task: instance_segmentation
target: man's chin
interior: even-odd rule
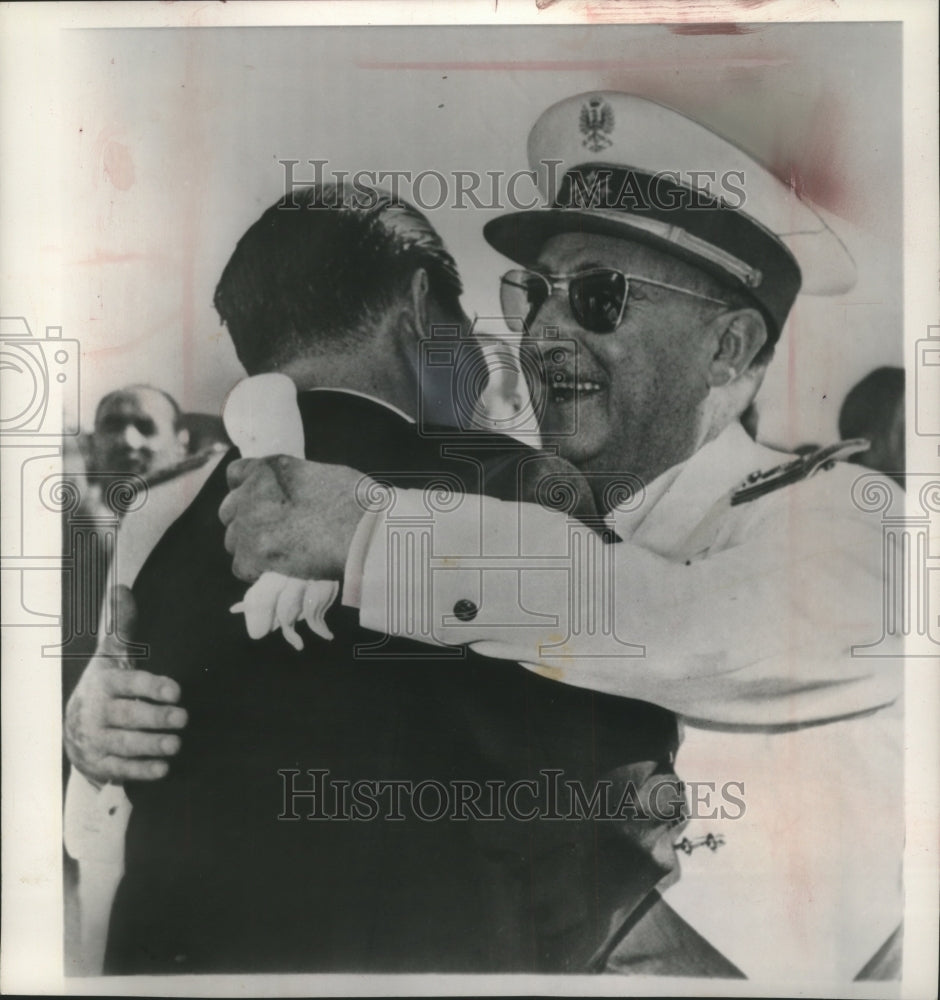
[[[131,456],[124,456],[111,462],[105,471],[113,474],[145,476],[149,470],[149,461],[142,458]]]
[[[540,428],[543,446],[556,448],[560,457],[583,469],[587,469],[597,462],[601,453],[601,449],[594,435],[577,427],[562,429],[552,422],[544,421]]]
[[[540,430],[544,442],[558,448],[563,457],[577,464],[586,461],[599,454],[609,433],[606,408],[602,404],[602,392],[588,396],[571,398],[561,402],[547,400],[540,422]]]

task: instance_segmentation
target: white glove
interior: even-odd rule
[[[243,379],[230,392],[224,406],[223,419],[227,433],[244,458],[260,458],[281,453],[302,460],[305,456],[303,427],[296,399],[296,387],[291,379],[280,373],[267,373]],[[257,639],[280,627],[286,640],[297,650],[303,650],[303,641],[294,626],[302,617],[313,632],[330,641],[334,636],[325,624],[325,614],[338,595],[339,585],[336,581],[303,581],[274,572],[266,572],[247,590],[244,600],[230,608],[232,613],[244,613],[250,638]]]

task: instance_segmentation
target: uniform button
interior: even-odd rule
[[[478,613],[478,606],[472,601],[468,599],[461,599],[454,604],[453,613],[457,619],[463,622],[468,622],[474,620]]]

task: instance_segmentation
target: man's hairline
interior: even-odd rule
[[[165,390],[147,383],[136,383],[107,392],[99,401],[95,409],[94,423],[95,431],[97,432],[100,417],[106,404],[117,398],[124,396],[136,395],[142,392],[150,392],[162,397],[169,407],[172,417],[172,428],[174,433],[178,434],[186,429],[183,422],[183,412],[182,408],[172,395]]]

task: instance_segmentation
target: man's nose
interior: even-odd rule
[[[556,306],[552,299],[540,311],[530,329],[528,337],[524,338],[522,343],[537,353],[542,363],[553,368],[573,363],[580,349],[580,336],[581,330],[566,308]]]
[[[137,450],[143,447],[147,440],[136,427],[132,425],[128,425],[124,431],[124,441],[127,447],[131,450]]]
[[[529,333],[537,339],[550,339],[554,333],[564,331],[565,335],[569,335],[577,326],[571,315],[566,296],[556,289],[546,300],[539,309],[529,327]]]

